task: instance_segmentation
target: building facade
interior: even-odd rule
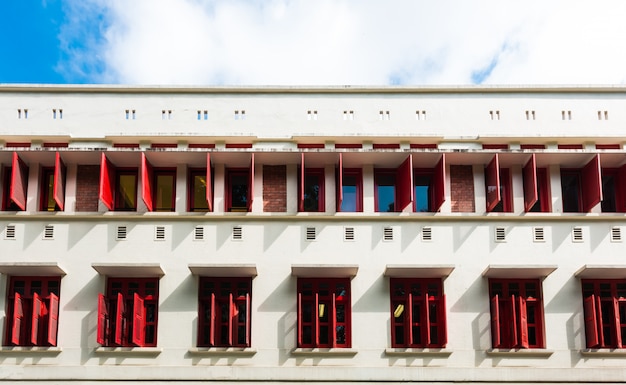
[[[273,383],[459,382],[466,383],[606,383],[626,381],[626,250],[622,238],[626,208],[626,90],[622,87],[317,87],[152,87],[4,85],[0,87],[0,372],[2,381],[112,383],[139,381]]]

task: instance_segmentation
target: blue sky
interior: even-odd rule
[[[0,21],[0,40],[4,54],[0,62],[0,83],[71,83],[239,85],[344,85],[517,84],[623,84],[626,80],[626,24],[622,19],[626,12],[626,2],[617,0],[580,1],[576,0],[527,1],[485,0],[385,0],[118,0],[9,0],[4,5]]]

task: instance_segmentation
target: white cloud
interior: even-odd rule
[[[454,1],[388,0],[151,0],[73,0],[67,8],[69,22],[61,35],[68,60],[60,65],[69,77],[84,81],[141,84],[302,84],[313,85],[356,84],[468,84],[477,82],[506,84],[621,83],[625,82],[626,54],[622,48],[626,40],[626,24],[619,19],[626,12],[626,4],[619,1],[530,1],[520,2],[496,0]]]

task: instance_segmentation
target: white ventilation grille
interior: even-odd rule
[[[52,225],[45,225],[43,235],[43,239],[48,239],[46,240],[54,239],[54,226]]]
[[[394,238],[393,229],[392,227],[384,227],[383,232],[383,240],[386,241],[393,241]]]
[[[196,226],[194,229],[194,240],[203,240],[204,238],[204,227],[200,226]]]
[[[542,227],[534,227],[533,230],[533,241],[536,242],[545,242],[545,237],[544,228]]]
[[[306,230],[306,240],[309,241],[315,241],[316,239],[316,228],[314,227],[307,227]]]
[[[611,242],[622,242],[621,232],[621,228],[619,227],[612,227],[611,230]]]
[[[432,239],[432,228],[430,227],[423,227],[422,230],[422,241],[431,241]]]
[[[243,231],[241,226],[233,226],[232,231],[232,239],[235,240],[243,240]]]
[[[15,239],[16,235],[16,230],[15,225],[7,225],[5,231],[5,239]]]
[[[499,243],[506,242],[506,229],[503,227],[496,227],[495,230],[495,242],[501,242]]]
[[[572,230],[572,242],[582,242],[584,241],[582,228],[580,227],[574,227]]]
[[[344,241],[354,241],[355,237],[354,228],[352,227],[345,227],[344,230]]]
[[[155,240],[165,240],[165,227],[163,226],[155,226]]]
[[[127,237],[127,227],[125,226],[117,226],[116,236],[116,240],[125,240]]]

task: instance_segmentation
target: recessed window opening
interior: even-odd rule
[[[490,112],[489,110],[490,119],[493,120],[500,120],[500,111],[498,110],[491,110]]]
[[[324,169],[307,169],[304,170],[303,191],[301,191],[301,198],[302,200],[300,209],[304,212],[322,212],[325,210],[324,199],[325,187],[324,189],[325,182]],[[299,184],[299,188],[301,189],[303,185]]]
[[[342,198],[340,210],[342,212],[362,212],[362,174],[360,169],[344,169],[342,179]]]
[[[426,111],[424,110],[416,110],[415,114],[416,118],[416,120],[426,120]]]
[[[315,110],[308,110],[307,113],[307,120],[311,120],[316,121],[317,119],[317,111]]]
[[[351,110],[344,110],[343,113],[343,120],[346,121],[350,121],[354,120],[354,112]]]
[[[380,171],[375,173],[376,199],[376,211],[381,212],[395,212],[396,210],[395,204],[396,198],[396,172],[391,172]]]
[[[383,121],[386,120],[386,121],[390,120],[390,113],[391,112],[387,111],[380,110],[379,113],[379,120]]]
[[[620,279],[586,279],[582,281],[584,318],[586,343],[586,348],[591,349],[605,348],[608,349],[622,349],[626,340],[626,280]]]
[[[189,178],[189,184],[188,188],[189,194],[189,211],[196,212],[209,212],[209,202],[207,196],[207,189],[212,189],[212,181],[207,178],[207,169],[190,169]]]
[[[572,118],[572,114],[571,110],[562,110],[562,120],[571,120]]]
[[[248,212],[249,187],[249,169],[229,169],[227,172],[227,211],[232,212]]]
[[[536,116],[535,114],[535,110],[525,110],[526,120],[535,120]]]
[[[598,110],[597,112],[598,118],[598,120],[608,120],[608,111],[606,110],[602,111]]]

